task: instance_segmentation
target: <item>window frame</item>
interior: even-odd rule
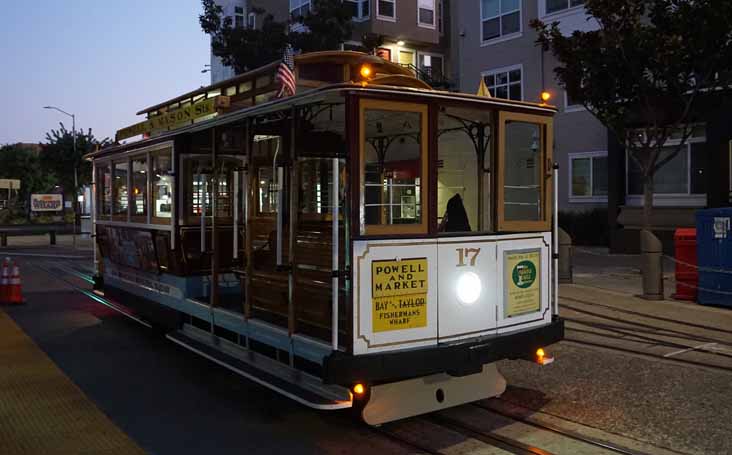
[[[690,137],[686,142],[686,185],[687,191],[684,193],[653,193],[653,202],[654,206],[704,207],[707,203],[708,190],[704,193],[691,193],[691,161],[692,145],[697,144],[707,144],[706,134],[703,136]],[[626,205],[636,207],[642,207],[644,202],[644,198],[643,194],[633,194],[629,193],[630,181],[628,174],[630,161],[629,153],[626,148],[624,156],[625,172],[625,199]],[[664,147],[672,147],[679,144],[680,139],[673,139],[664,143]]]
[[[417,18],[417,26],[421,28],[432,29],[430,30],[435,30],[437,26],[437,13],[436,0],[417,0],[417,6],[416,10]],[[433,19],[432,23],[421,22],[420,17],[420,9],[430,9],[428,8],[424,8],[420,6],[420,2],[431,2],[432,6],[431,10],[433,14],[432,19]]]
[[[130,186],[128,190],[128,195],[130,195],[134,186],[135,179],[134,176],[134,161],[139,160],[144,160],[145,180],[145,195],[144,202],[145,214],[136,214],[133,208],[134,197],[129,197],[128,204],[130,208],[130,218],[131,222],[145,223],[149,225],[150,206],[151,196],[149,192],[151,186],[150,183],[150,170],[149,153],[143,153],[130,156]]]
[[[585,203],[602,202],[607,203],[608,199],[607,195],[601,195],[577,196],[573,194],[573,173],[572,160],[590,158],[590,188],[591,194],[594,190],[593,186],[594,180],[594,169],[592,163],[595,158],[608,158],[608,151],[597,150],[597,151],[570,153],[568,155],[568,173],[569,177],[568,182],[568,199],[570,203]]]
[[[252,29],[256,29],[256,20],[257,14],[254,12],[249,12],[247,15],[247,23],[246,21],[247,28]]]
[[[497,175],[495,179],[496,185],[495,192],[496,198],[495,202],[496,212],[496,229],[500,232],[550,232],[553,215],[553,175],[551,167],[553,154],[553,117],[505,111],[499,111],[497,128],[498,136],[497,144],[498,148],[495,154]],[[507,121],[515,121],[536,124],[540,125],[542,153],[541,165],[543,170],[543,177],[540,181],[541,200],[543,204],[543,219],[538,221],[526,220],[505,220],[505,190],[504,186],[505,174],[506,125]]]
[[[360,236],[401,235],[428,235],[432,214],[430,202],[431,176],[429,172],[430,164],[429,105],[425,103],[395,101],[372,98],[360,98],[358,104],[358,136],[359,140],[358,171],[359,204],[358,211],[359,224],[358,231]],[[420,155],[421,165],[420,186],[421,202],[421,219],[419,224],[372,225],[365,224],[365,193],[363,189],[365,182],[365,116],[366,110],[383,110],[401,112],[417,113],[421,114],[420,142],[421,146]]]
[[[521,80],[520,84],[521,90],[521,100],[512,100],[515,101],[524,101],[525,90],[524,89],[523,64],[517,64],[513,65],[489,70],[482,71],[480,75],[481,79],[485,79],[485,76],[492,75],[496,75],[500,73],[507,73],[507,79],[508,77],[508,73],[517,69],[521,71]],[[509,98],[504,98],[511,101],[510,94],[510,88],[511,84],[509,79],[508,84],[505,84],[508,90]],[[500,99],[505,99],[496,96],[495,91],[491,91],[491,96]],[[486,84],[490,92],[491,87]],[[496,87],[495,83],[492,87]],[[502,86],[503,84],[499,84]]]
[[[585,4],[583,3],[579,5],[573,6],[569,6],[571,0],[566,0],[568,7],[552,12],[548,12],[547,4],[547,0],[540,0],[538,3],[539,11],[539,15],[542,19],[547,17],[556,18],[565,16],[573,14],[580,10],[584,10]]]
[[[517,31],[506,34],[503,33],[503,25],[500,19],[503,15],[511,14],[516,11],[509,13],[501,13],[500,10],[502,0],[499,0],[499,12],[498,16],[484,17],[483,6],[483,0],[479,1],[480,16],[479,19],[480,41],[481,47],[486,46],[521,37],[523,33],[523,0],[518,0],[519,24],[519,28]],[[495,37],[486,39],[483,35],[483,23],[488,20],[496,18],[499,18],[500,30],[500,35]]]
[[[569,104],[569,95],[567,89],[563,90],[564,94],[564,113],[581,112],[587,110],[584,105],[580,104]]]
[[[371,10],[369,2],[372,0],[345,0],[356,5],[357,15],[352,16],[352,20],[356,22],[360,22],[368,20],[370,17],[370,12]],[[369,10],[368,14],[364,14],[364,5],[369,5]]]
[[[376,18],[380,20],[392,22],[397,22],[397,4],[396,0],[376,0]],[[380,2],[383,1],[393,4],[393,12],[394,12],[393,16],[389,16],[381,14]]]
[[[235,6],[234,9],[234,26],[237,28],[245,28],[246,24],[245,17],[245,13],[244,8],[239,6]],[[240,25],[236,22],[240,20],[241,21],[241,25]]]
[[[289,8],[289,12],[290,16],[292,16],[294,11],[300,9],[307,4],[308,6],[308,11],[312,11],[312,0],[289,0],[288,4]],[[293,3],[297,3],[299,5],[293,8]]]

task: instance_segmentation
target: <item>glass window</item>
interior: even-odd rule
[[[115,162],[113,164],[114,171],[113,192],[113,215],[118,216],[126,216],[128,209],[128,181],[127,183],[129,165],[127,161]]]
[[[505,221],[541,221],[544,217],[542,203],[542,192],[541,183],[542,171],[541,128],[539,124],[508,120],[505,127],[505,150],[503,155],[504,161],[503,167],[504,217]]]
[[[152,153],[153,182],[152,189],[153,210],[152,216],[158,218],[171,218],[174,201],[173,196],[173,177],[172,172],[171,149],[157,151]]]
[[[132,216],[147,216],[147,161],[146,156],[132,159],[132,189],[131,193],[132,199]]]
[[[546,0],[546,14],[548,14],[568,9],[577,6],[584,4],[584,0]]]
[[[395,18],[395,4],[396,0],[377,0],[377,16],[392,18]]]
[[[503,70],[484,72],[483,75],[484,81],[492,96],[500,98],[522,101],[522,67],[516,67],[507,70]]]
[[[489,160],[491,129],[490,112],[482,110],[443,108],[439,116],[437,175],[437,220],[440,232],[481,231],[481,210],[479,206],[479,193],[484,175],[485,160]]]
[[[233,186],[233,173],[237,165],[237,160],[222,158],[218,159],[216,164],[217,168],[213,170],[212,158],[204,158],[191,158],[185,161],[186,174],[189,175],[187,193],[190,202],[188,212],[188,216],[199,217],[203,214],[211,217],[213,209],[214,185],[214,172],[219,182],[216,191],[216,217],[232,217],[232,197],[231,190]]]
[[[251,11],[248,15],[248,21],[247,25],[249,29],[255,29],[256,27],[256,13],[252,12]]]
[[[520,0],[481,0],[481,5],[482,41],[486,41],[503,36],[521,31],[520,17],[521,19],[521,4]]]
[[[369,16],[369,0],[345,0],[343,4],[347,7],[353,18],[358,19],[363,19]]]
[[[257,188],[258,208],[257,210],[259,214],[274,214],[277,210],[277,192],[275,179],[272,167],[261,167],[258,169],[257,182]]]
[[[422,225],[422,229],[426,232],[426,224],[423,220],[425,206],[422,196],[425,184],[424,177],[426,161],[426,149],[423,136],[425,132],[422,125],[426,115],[426,107],[395,103],[363,100],[362,104],[364,137],[362,156],[364,223],[365,233],[406,231],[392,228],[385,231],[369,228],[378,225]],[[399,110],[382,109],[381,106],[394,108]],[[409,111],[408,107],[413,107],[415,111]],[[407,232],[415,232],[413,227]]]
[[[243,28],[244,26],[244,9],[241,7],[237,6],[234,8],[235,12],[234,16],[235,20],[235,27],[239,28]]]
[[[107,163],[98,168],[97,181],[98,202],[98,206],[97,210],[100,215],[111,215],[112,199],[112,186],[111,182],[112,178],[110,165]]]
[[[425,25],[434,27],[435,23],[435,0],[418,0],[418,25]]]
[[[296,18],[299,17],[304,16],[308,14],[310,10],[310,4],[311,4],[310,0],[289,0],[290,8],[290,12],[292,16]]]
[[[705,155],[705,142],[693,142],[685,146],[679,153],[657,170],[654,176],[654,194],[675,194],[679,195],[694,194],[706,194]],[[627,163],[628,195],[643,195],[643,181],[642,172],[639,165],[628,154]],[[659,162],[665,159],[676,150],[676,146],[668,146],[663,148],[658,159]]]
[[[607,156],[599,153],[595,154],[579,154],[575,156],[570,155],[571,189],[571,197],[606,197],[608,193],[607,164]]]

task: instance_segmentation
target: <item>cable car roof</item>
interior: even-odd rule
[[[551,115],[557,112],[557,108],[551,105],[480,96],[465,93],[442,91],[421,88],[368,84],[341,83],[315,88],[304,93],[293,96],[277,99],[235,111],[223,114],[214,118],[175,129],[150,138],[128,143],[109,146],[84,156],[88,161],[110,154],[148,146],[171,139],[179,135],[194,133],[215,127],[233,123],[253,116],[265,114],[307,104],[325,101],[329,99],[339,99],[345,94],[373,94],[450,101],[460,101],[479,104],[498,109],[523,111],[540,114]]]

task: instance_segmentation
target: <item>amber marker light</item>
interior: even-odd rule
[[[543,365],[547,365],[553,362],[554,358],[550,356],[547,356],[543,348],[538,348],[536,352],[536,360],[538,364]]]
[[[367,79],[371,76],[372,72],[371,68],[369,66],[365,65],[363,65],[360,69],[360,74],[363,78]]]
[[[354,394],[359,397],[363,395],[365,392],[365,388],[363,384],[358,383],[354,385],[352,389]]]
[[[551,98],[551,94],[547,91],[542,91],[540,95],[540,97],[543,103],[548,103],[548,102]]]

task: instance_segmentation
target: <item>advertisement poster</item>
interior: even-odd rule
[[[63,196],[60,194],[31,194],[31,210],[35,212],[57,212],[63,210]]]
[[[510,251],[504,252],[504,317],[512,317],[540,311],[541,307],[541,283],[540,274],[541,254],[540,249],[534,250]]]
[[[372,326],[373,332],[378,332],[427,327],[427,317],[428,266],[426,257],[413,259],[372,261],[371,266],[372,270]]]

